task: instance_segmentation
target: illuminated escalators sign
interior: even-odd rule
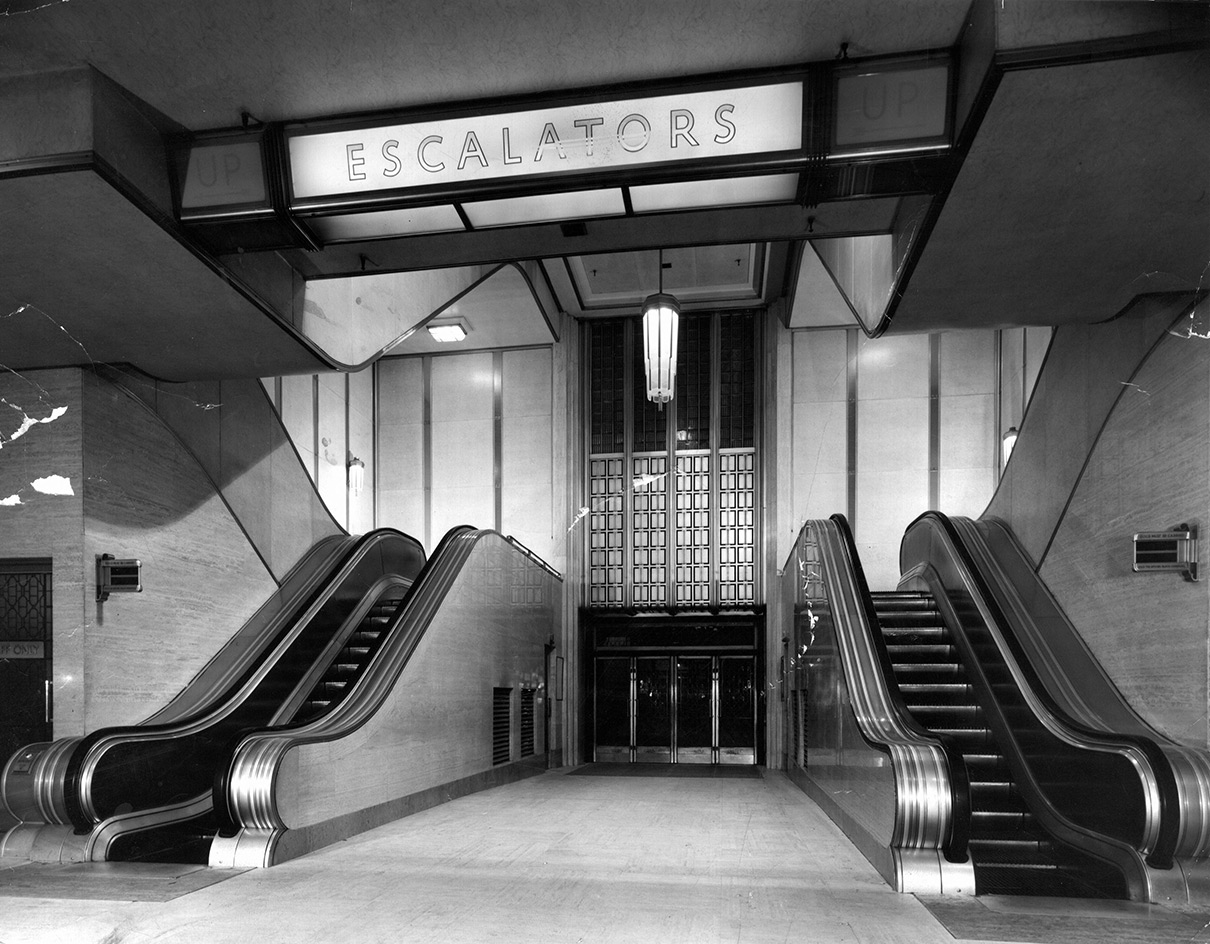
[[[803,85],[802,81],[543,108],[507,113],[386,124],[314,133],[303,129],[286,132],[294,202],[322,197],[368,195],[378,191],[456,184],[479,184],[539,175],[593,172],[650,165],[794,151],[802,148]]]

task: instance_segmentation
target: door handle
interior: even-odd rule
[[[44,680],[44,722],[50,724],[52,720],[51,713],[51,686],[52,684],[50,680]]]

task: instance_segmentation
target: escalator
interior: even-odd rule
[[[1039,686],[1000,609],[959,551],[922,540],[896,591],[870,593],[847,521],[837,517],[808,523],[784,572],[794,597],[795,621],[788,642],[801,657],[801,668],[790,680],[791,775],[838,823],[898,890],[928,894],[965,893],[1173,900],[1184,893],[1181,870],[1172,868],[1181,815],[1171,767],[1154,741],[1136,733],[1096,730],[1067,715]]]
[[[931,596],[925,592],[872,592],[871,597],[894,673],[894,679],[910,714],[929,731],[948,737],[959,749],[966,766],[970,792],[970,823],[967,844],[973,867],[977,894],[1126,898],[1126,886],[1118,870],[1055,840],[1040,824],[1020,793],[1009,762],[998,744],[942,616]]]
[[[398,610],[424,563],[423,549],[416,540],[386,528],[356,540],[339,542],[274,615],[241,632],[172,704],[142,725],[102,729],[44,752],[58,759],[46,768],[5,769],[4,798],[33,792],[51,799],[25,805],[22,829],[61,836],[63,859],[205,861],[208,838],[215,834],[212,795],[214,776],[231,746],[247,730],[316,716],[340,702],[380,645],[384,627]]]
[[[368,608],[351,634],[338,633],[321,652],[313,653],[323,634],[315,633],[311,644],[292,651],[242,706],[198,736],[173,744],[173,755],[188,752],[188,776],[176,771],[178,792],[188,790],[182,783],[195,783],[202,788],[186,809],[204,808],[201,812],[183,819],[175,819],[179,804],[166,804],[137,816],[117,817],[109,827],[99,830],[90,858],[111,861],[154,861],[205,864],[220,824],[213,807],[214,772],[224,767],[233,745],[248,731],[264,726],[302,724],[324,715],[344,699],[379,650],[389,623],[398,612],[410,586],[389,580],[384,588],[374,587]],[[145,754],[146,773],[155,770],[156,788],[163,793],[172,782],[172,760]],[[136,796],[128,785],[122,796]]]

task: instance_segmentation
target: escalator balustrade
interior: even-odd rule
[[[898,591],[871,594],[898,688],[910,713],[920,724],[937,735],[947,735],[959,749],[966,764],[970,785],[969,848],[978,894],[1002,894],[1126,898],[1124,882],[1117,870],[1056,840],[1042,827],[1021,796],[1010,766],[990,726],[949,631],[930,594]],[[1006,687],[1006,680],[990,679],[994,687]]]
[[[391,586],[376,600],[314,686],[290,717],[278,723],[296,725],[316,720],[335,708],[350,691],[372,660],[384,640],[388,626],[407,592],[407,587]],[[212,808],[202,814],[192,819],[124,833],[111,844],[107,857],[110,861],[151,861],[205,864],[208,860],[210,845],[220,826]],[[194,767],[205,772],[197,777],[198,783],[210,781],[210,770],[218,766],[213,758],[225,756],[257,717],[257,709],[266,720],[282,702],[288,689],[281,682],[258,695],[238,719],[213,732],[194,762]],[[293,653],[293,674],[297,676],[308,659]],[[312,659],[316,657],[309,648],[305,653]]]

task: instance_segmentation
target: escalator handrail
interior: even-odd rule
[[[851,533],[843,516],[834,514],[830,519],[807,521],[802,532],[816,535],[839,652],[857,728],[867,745],[890,756],[896,782],[896,805],[893,844],[941,850],[948,861],[966,862],[969,815],[969,785],[964,762],[959,754],[926,729],[908,713],[897,688],[890,682],[889,663],[878,652],[878,623]]]
[[[942,512],[930,511],[921,515],[907,527],[901,547],[901,570],[907,572],[912,566],[904,557],[914,529],[928,528],[939,535],[946,548],[960,566],[971,591],[972,600],[986,622],[990,637],[995,641],[1019,688],[1040,722],[1055,736],[1076,747],[1124,755],[1139,776],[1145,807],[1140,813],[1143,818],[1137,850],[1153,868],[1168,869],[1172,866],[1179,826],[1179,798],[1173,773],[1166,757],[1154,741],[1143,736],[1098,731],[1070,717],[1059,705],[1041,681],[981,571],[977,566],[954,525]],[[1019,761],[1028,767],[1028,758],[1022,753]]]
[[[895,679],[893,664],[882,632],[871,592],[858,554],[854,537],[846,517],[841,514],[833,514],[830,519],[836,524],[849,560],[866,623],[870,629],[870,640],[882,674],[887,696],[903,724],[923,736],[940,744],[948,766],[952,816],[949,840],[944,848],[951,861],[966,862],[969,837],[971,804],[969,775],[963,755],[953,738],[930,731],[918,722],[907,707]]]
[[[217,770],[214,788],[214,808],[222,835],[230,836],[242,829],[281,831],[286,827],[277,809],[274,791],[277,772],[288,751],[305,744],[336,740],[351,734],[368,722],[384,703],[475,548],[485,539],[494,537],[516,548],[516,543],[493,531],[461,526],[449,531],[427,562],[396,615],[384,630],[382,646],[338,706],[320,717],[307,722],[262,728],[244,733]]]
[[[1167,760],[1176,784],[1180,821],[1174,856],[1184,859],[1202,859],[1210,852],[1210,752],[1175,742],[1138,715],[1104,669],[1033,566],[1032,561],[1007,523],[995,517],[974,521],[960,517],[951,519],[978,563],[990,570],[989,586],[1004,593],[1003,607],[1009,615],[1014,636],[1031,652],[1030,664],[1038,671],[1041,687],[1058,700],[1066,713],[1092,730],[1122,735],[1138,735],[1155,742]],[[1025,604],[1021,590],[1029,591],[1030,605]],[[1005,562],[1004,555],[1012,555],[1015,569]],[[1038,620],[1046,620],[1048,628],[1043,632]],[[1027,583],[1020,587],[1014,573]],[[990,536],[994,535],[998,542],[994,547]]]
[[[301,608],[302,612],[279,628],[277,639],[264,649],[265,657],[244,677],[227,698],[203,712],[193,714],[170,723],[102,728],[83,738],[76,746],[66,766],[63,788],[64,806],[72,823],[77,829],[90,830],[103,819],[92,803],[91,790],[93,778],[105,754],[117,745],[135,742],[157,743],[194,734],[216,724],[242,704],[269,671],[306,629],[314,616],[339,588],[343,579],[366,557],[388,540],[403,540],[421,548],[415,539],[393,529],[378,529],[359,538],[340,561],[328,580],[323,582]]]
[[[183,799],[174,799],[157,806],[112,815],[97,824],[92,830],[85,845],[85,860],[107,861],[113,848],[135,833],[160,829],[204,816],[212,812],[213,792],[209,787],[193,796]],[[339,653],[340,647],[357,629],[365,615],[386,590],[399,587],[410,588],[412,581],[392,573],[374,583],[365,594],[361,602],[346,619],[340,631],[334,634],[333,641],[276,712],[274,718],[282,717],[298,708],[300,696],[304,696],[314,684],[317,672],[322,673]]]

